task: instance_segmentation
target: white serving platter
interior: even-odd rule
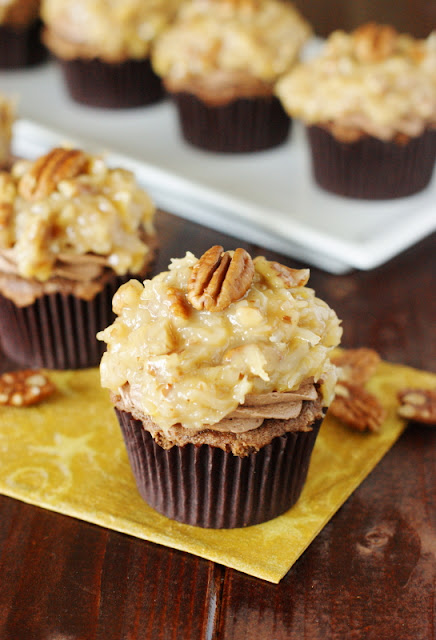
[[[410,197],[386,201],[361,201],[328,194],[315,185],[311,175],[309,155],[303,128],[295,123],[288,142],[273,150],[247,154],[216,154],[195,149],[181,140],[175,109],[169,100],[149,107],[122,111],[96,109],[75,104],[66,93],[59,69],[51,62],[35,70],[0,72],[0,92],[17,97],[18,120],[14,130],[14,152],[31,158],[59,143],[75,144],[92,151],[107,153],[108,163],[133,169],[139,182],[150,191],[158,206],[172,213],[334,273],[344,273],[354,268],[369,269],[377,267],[436,230],[436,174],[425,191]]]

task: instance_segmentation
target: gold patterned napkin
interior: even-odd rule
[[[364,434],[351,431],[331,417],[325,419],[314,448],[308,478],[300,500],[290,511],[272,521],[244,529],[224,530],[207,530],[178,523],[158,514],[144,502],[137,492],[119,427],[108,398],[108,392],[100,387],[98,369],[48,373],[58,387],[57,393],[40,405],[24,408],[0,407],[0,493],[48,509],[147,540],[191,553],[272,582],[278,583],[327,522],[368,474],[402,433],[406,423],[396,416],[396,391],[403,387],[436,387],[436,375],[382,362],[367,388],[377,395],[387,410],[387,418],[379,434]]]

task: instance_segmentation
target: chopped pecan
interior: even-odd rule
[[[174,315],[184,319],[188,319],[190,315],[190,308],[184,295],[181,290],[174,287],[170,287],[167,289],[167,293],[170,303],[170,308]]]
[[[234,251],[233,255],[229,252],[224,252],[222,247],[217,244],[204,253],[193,268],[189,284],[187,297],[192,306],[198,310],[219,311],[224,310],[232,303],[243,297],[250,287],[254,276],[254,266],[250,255],[243,249],[239,248]]]
[[[334,399],[329,408],[329,413],[353,429],[360,431],[365,431],[378,432],[385,418],[386,412],[374,395],[366,390],[363,386],[351,384],[347,382],[339,382],[336,386],[336,394]]]
[[[309,279],[310,275],[310,269],[294,269],[281,264],[276,262],[272,262],[271,265],[272,267],[277,273],[284,282],[287,287],[292,288],[306,285]]]
[[[331,357],[331,361],[339,368],[339,381],[345,381],[357,385],[363,385],[373,376],[381,359],[379,355],[375,350],[367,348],[358,348],[356,349],[347,349],[338,354]]]
[[[356,57],[363,62],[377,62],[385,59],[394,52],[398,34],[394,28],[388,25],[380,25],[373,22],[369,22],[359,27],[353,32],[354,50]]]
[[[80,174],[87,162],[87,156],[83,151],[72,149],[54,148],[52,151],[36,160],[28,171],[22,176],[18,185],[18,190],[20,195],[27,200],[32,201],[38,200],[47,196],[55,190],[59,182],[63,180],[70,179]]]
[[[407,419],[426,424],[436,425],[436,390],[417,388],[408,388],[399,391],[397,395],[400,403],[398,410],[398,414],[402,417]]]
[[[11,223],[13,218],[14,212],[12,204],[0,202],[0,247],[5,248],[9,248],[13,246],[14,242],[14,231],[13,226]]]
[[[6,373],[0,376],[0,405],[6,405],[18,407],[33,405],[43,400],[53,394],[56,388],[49,378],[40,370],[20,370]]]

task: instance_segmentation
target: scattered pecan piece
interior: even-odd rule
[[[336,355],[332,356],[331,360],[339,369],[339,380],[348,382],[357,385],[363,385],[373,376],[381,359],[379,355],[374,349],[364,348],[350,349],[346,350]]]
[[[0,405],[5,405],[19,407],[29,406],[38,403],[53,394],[56,389],[55,385],[51,381],[41,370],[20,370],[6,373],[0,376]]]
[[[357,58],[363,62],[377,62],[385,59],[394,52],[398,33],[394,28],[388,25],[380,25],[373,22],[369,22],[359,27],[353,32],[354,50]]]
[[[398,409],[398,413],[401,417],[421,423],[436,425],[436,390],[417,388],[408,388],[399,391],[397,395],[400,405]]]
[[[348,426],[358,431],[365,431],[378,432],[386,414],[384,409],[375,396],[363,388],[363,386],[351,384],[347,382],[339,382],[336,386],[336,394],[334,399],[329,408],[329,413],[337,418]]]
[[[63,180],[70,179],[80,174],[87,161],[87,157],[85,153],[79,150],[71,149],[55,148],[47,154],[37,159],[26,173],[22,176],[18,185],[18,190],[20,195],[27,200],[34,201],[46,197],[56,189],[58,183]]]
[[[193,268],[190,281],[188,285],[188,300],[196,310],[220,311],[225,309],[232,303],[243,297],[250,287],[254,276],[254,266],[250,255],[242,248],[236,249],[233,254],[223,251],[223,247],[216,245],[204,253]]]

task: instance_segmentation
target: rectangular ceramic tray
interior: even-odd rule
[[[106,151],[108,163],[134,170],[138,180],[151,194],[159,207],[194,221],[336,273],[343,273],[353,268],[370,269],[381,264],[436,229],[436,179],[423,193],[407,198],[385,202],[361,202],[324,193],[313,184],[304,134],[299,125],[295,126],[290,141],[277,150],[236,157],[197,151],[166,134],[167,166],[149,163],[108,149],[100,143],[71,136],[67,131],[55,131],[27,120],[18,120],[15,129],[14,153],[32,158],[55,145],[68,142],[92,151]],[[159,134],[164,139],[168,122],[172,116],[170,105],[164,103],[161,107]]]

